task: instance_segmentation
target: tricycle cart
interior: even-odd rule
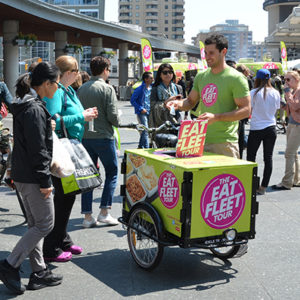
[[[126,150],[122,164],[122,174],[124,174],[124,183],[121,187],[121,194],[123,198],[123,208],[120,222],[126,225],[129,248],[133,258],[140,267],[149,270],[157,266],[162,258],[164,247],[177,245],[183,248],[196,247],[210,249],[215,256],[223,258],[231,258],[244,248],[249,239],[255,239],[255,216],[258,212],[258,204],[256,200],[256,190],[258,185],[257,164],[225,156],[205,152],[202,157],[186,158],[176,158],[173,151],[162,149],[137,149],[133,150]]]

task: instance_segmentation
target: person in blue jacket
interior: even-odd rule
[[[98,116],[97,108],[92,108],[84,109],[74,90],[71,85],[75,80],[78,74],[78,64],[75,58],[71,56],[64,55],[57,58],[55,63],[60,70],[61,74],[59,88],[51,99],[46,98],[42,99],[46,102],[46,107],[51,115],[56,121],[56,125],[55,132],[61,137],[61,128],[60,119],[62,117],[68,134],[68,138],[81,141],[84,133],[84,123],[92,120]],[[67,262],[72,258],[72,254],[81,254],[82,248],[74,244],[70,236],[67,232],[67,225],[75,199],[75,195],[64,195],[60,178],[52,176],[53,187],[55,188],[54,199],[55,219],[54,228],[45,239],[43,249],[44,259],[49,262]]]
[[[139,124],[142,124],[148,127],[148,123],[150,110],[150,96],[152,87],[153,77],[152,72],[144,72],[142,76],[143,83],[139,87],[135,89],[130,101],[135,110]],[[141,134],[139,142],[138,148],[149,148],[148,132],[144,130]]]

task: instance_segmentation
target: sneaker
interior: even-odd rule
[[[77,255],[81,254],[83,250],[80,246],[74,245],[72,245],[72,246],[64,251],[69,252],[70,252],[75,255]]]
[[[97,224],[97,220],[93,217],[91,217],[91,220],[84,219],[84,220],[82,224],[83,227],[86,228],[91,228],[96,226]]]
[[[272,189],[277,190],[291,190],[291,188],[288,188],[280,184],[276,184],[278,185],[272,185]]]
[[[24,293],[25,291],[25,287],[21,282],[20,274],[19,273],[19,269],[16,269],[9,265],[9,263],[5,260],[1,260],[0,263],[0,279],[9,290],[16,294],[20,295]]]
[[[99,213],[97,220],[102,223],[105,223],[109,225],[117,225],[119,224],[118,220],[114,218],[109,214],[108,214],[105,216],[104,216],[100,214]]]
[[[266,191],[266,188],[261,186],[260,185],[259,189],[257,189],[256,193],[259,195],[265,195]]]
[[[54,274],[47,268],[46,269],[41,271],[32,273],[30,276],[29,282],[27,288],[29,290],[36,290],[49,286],[54,286],[58,285],[62,283],[63,276],[62,275]]]
[[[69,252],[62,252],[59,256],[52,258],[43,257],[45,258],[43,259],[47,262],[67,262],[71,260],[72,258],[72,253],[68,251]]]

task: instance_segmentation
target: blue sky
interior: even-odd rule
[[[268,16],[267,12],[263,10],[262,6],[264,1],[262,0],[185,0],[185,24],[186,22],[185,31],[185,39],[186,43],[191,43],[191,37],[196,35],[200,30],[207,29],[211,26],[220,23],[224,23],[226,19],[238,19],[241,24],[249,25],[249,30],[253,31],[253,41],[263,41],[267,35],[268,29]],[[118,21],[118,0],[107,0],[106,2],[105,21]]]

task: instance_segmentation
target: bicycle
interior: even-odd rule
[[[9,178],[5,178],[5,175],[7,171],[7,168],[9,164],[11,159],[12,147],[12,143],[13,135],[10,133],[9,128],[4,128],[0,130],[0,185],[4,185],[9,187],[14,190],[15,190],[20,207],[26,222],[27,222],[27,217],[22,198],[20,194],[13,183],[13,181]]]

